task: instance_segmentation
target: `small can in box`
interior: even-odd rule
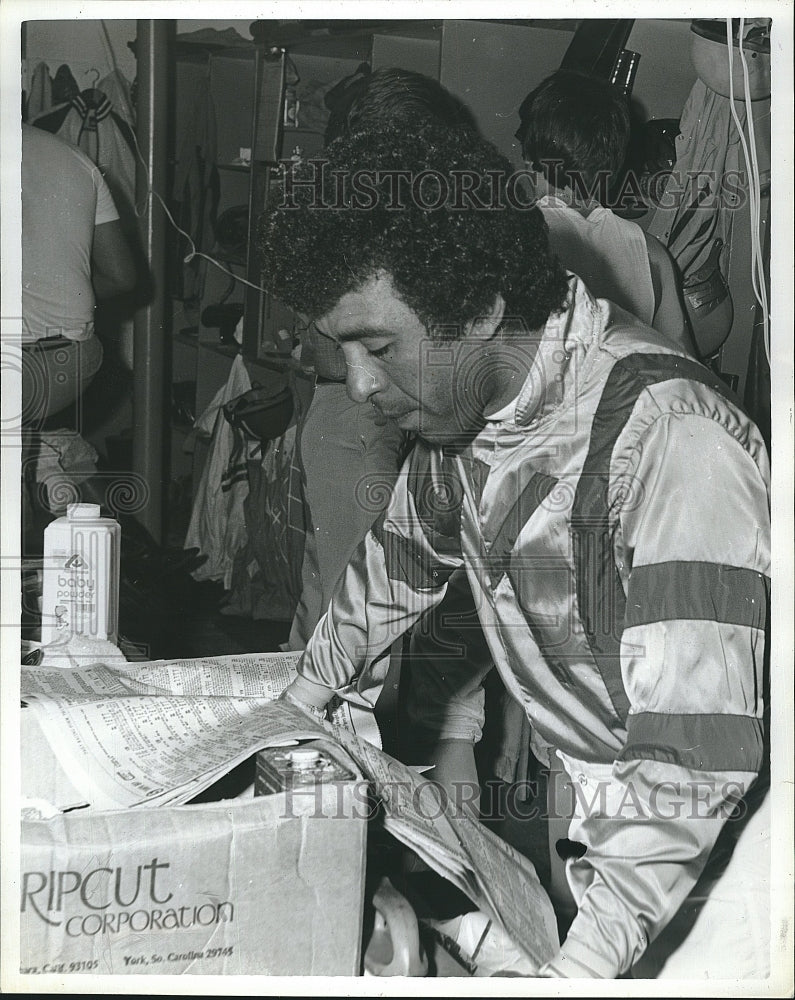
[[[299,787],[326,783],[356,781],[357,775],[335,758],[326,747],[314,742],[292,747],[265,748],[257,753],[254,791],[255,795],[275,794]]]

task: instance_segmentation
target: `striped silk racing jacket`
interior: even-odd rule
[[[754,782],[763,758],[762,673],[769,580],[769,464],[763,439],[718,377],[607,300],[595,300],[573,274],[567,307],[546,324],[530,374],[513,406],[489,421],[463,453],[451,454],[420,441],[406,461],[388,506],[354,556],[298,667],[308,689],[329,688],[362,705],[374,705],[386,671],[385,649],[443,597],[452,571],[465,567],[494,665],[511,695],[524,707],[536,737],[557,753],[580,790],[569,836],[587,847],[583,857],[569,863],[567,876],[579,910],[551,970],[559,974],[613,977],[627,970],[683,903],[702,870],[731,807]],[[461,659],[427,675],[426,723],[440,737],[477,740],[483,699],[478,697],[478,667]]]

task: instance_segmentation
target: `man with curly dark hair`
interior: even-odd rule
[[[512,167],[492,146],[472,135],[436,127],[352,135],[329,145],[325,159],[288,178],[262,224],[263,277],[275,295],[309,317],[344,349],[350,392],[418,436],[385,509],[359,547],[307,647],[285,698],[321,715],[333,694],[372,707],[384,680],[383,650],[443,600],[450,576],[465,567],[495,666],[509,692],[524,707],[540,759],[559,758],[571,783],[574,804],[567,836],[581,848],[565,870],[577,912],[559,951],[538,973],[546,976],[613,977],[627,972],[686,901],[697,880],[712,877],[718,835],[739,824],[724,821],[763,771],[763,660],[769,565],[768,465],[764,441],[719,379],[664,337],[590,292],[549,255],[542,215],[525,203]],[[467,790],[477,789],[473,749],[483,722],[482,668],[452,656],[446,669],[413,673],[411,710],[436,750],[436,779],[458,809],[473,807]]]
[[[434,340],[458,340],[473,317],[490,314],[497,294],[503,297],[506,322],[526,331],[543,326],[552,311],[562,307],[567,292],[564,271],[549,255],[543,215],[531,209],[521,179],[491,145],[468,133],[460,135],[440,124],[425,124],[409,137],[402,128],[372,128],[331,144],[322,158],[292,167],[278,193],[284,209],[267,217],[260,240],[265,279],[289,305],[314,317],[323,315],[346,294],[382,272],[388,273],[395,291],[429,329]],[[450,164],[445,175],[428,166],[437,155]],[[354,150],[360,160],[354,169],[346,165]],[[288,253],[283,250],[283,232],[293,241]]]
[[[315,380],[311,400],[299,419],[296,430],[295,461],[300,466],[307,526],[301,572],[301,589],[286,648],[296,650],[303,649],[330,600],[333,589],[361,538],[384,507],[410,440],[392,420],[379,414],[371,405],[350,399],[345,389],[347,371],[342,349],[310,323],[301,332],[301,362],[313,368]],[[324,97],[330,113],[324,136],[325,144],[354,131],[361,132],[398,122],[413,127],[420,122],[438,122],[456,128],[476,128],[464,104],[437,81],[425,75],[398,67],[386,67],[373,71],[365,62],[351,75],[338,82]],[[381,708],[386,716],[390,711],[388,692],[395,689],[389,685]],[[327,488],[330,476],[338,486],[332,494]]]

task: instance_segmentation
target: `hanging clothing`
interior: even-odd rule
[[[260,443],[251,441],[242,430],[234,429],[224,415],[223,404],[251,389],[251,381],[242,357],[238,355],[233,362],[228,379],[196,422],[196,429],[211,434],[210,448],[196,493],[184,548],[195,548],[208,559],[192,573],[196,580],[222,580],[225,590],[231,588],[235,555],[246,542],[244,503],[249,491],[247,463],[251,452],[260,448]]]
[[[678,265],[687,285],[687,277],[705,264],[716,238],[730,247],[733,216],[741,202],[742,193],[738,188],[739,171],[744,170],[740,137],[732,117],[730,100],[715,93],[699,79],[693,87],[683,109],[679,135],[676,140],[677,159],[663,197],[648,226],[648,232],[658,237],[668,248]],[[745,127],[746,113],[744,106],[738,100],[735,104],[741,125]]]
[[[282,436],[267,443],[261,458],[256,457],[248,463],[249,492],[243,503],[246,525],[246,540],[235,556],[231,592],[222,613],[260,620],[290,620],[294,613],[301,589],[300,569],[304,543],[303,502],[300,485],[300,471],[293,463],[296,429],[293,425]]]
[[[53,106],[68,104],[80,93],[80,88],[71,71],[68,65],[62,64],[58,69],[53,80],[53,91],[52,102]]]
[[[135,140],[131,126],[114,108],[108,96],[99,88],[89,88],[76,95],[70,103],[37,117],[32,123],[37,127],[55,134],[81,149],[99,166],[110,189],[122,220],[135,218]]]
[[[205,76],[196,88],[192,110],[178,154],[174,178],[175,217],[179,226],[190,238],[196,250],[208,253],[215,242],[215,226],[220,195],[220,181],[217,168],[217,134],[215,109],[210,90],[209,77]],[[174,297],[188,300],[200,297],[204,275],[201,259],[196,257],[185,264],[184,259],[191,247],[181,235],[175,243],[173,265],[173,279]]]
[[[44,62],[39,62],[32,73],[30,89],[25,108],[25,121],[30,121],[34,118],[50,110],[53,103],[53,84],[48,65]]]
[[[728,336],[733,322],[733,306],[727,281],[735,213],[741,207],[746,189],[740,134],[732,116],[730,100],[718,94],[699,79],[694,85],[684,107],[676,142],[677,158],[660,206],[656,210],[648,226],[648,232],[658,237],[668,248],[682,274],[684,295],[698,349],[703,357],[713,356]],[[745,129],[746,109],[738,99],[735,105],[741,128]]]
[[[118,69],[115,69],[98,82],[97,89],[104,93],[111,103],[114,112],[134,131],[136,124],[136,111],[132,96],[132,85]]]

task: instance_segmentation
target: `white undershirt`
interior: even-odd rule
[[[609,299],[648,325],[652,324],[655,308],[655,297],[645,236],[640,226],[629,220],[622,219],[609,210],[596,204],[585,216],[554,195],[546,195],[537,202],[549,227],[550,245],[564,267],[578,275],[594,297]]]

